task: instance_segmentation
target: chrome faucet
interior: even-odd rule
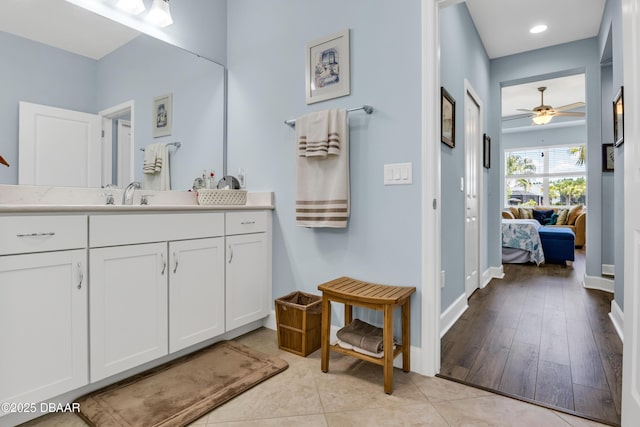
[[[133,201],[133,195],[136,188],[140,189],[140,182],[136,182],[134,181],[129,184],[123,192],[122,205],[132,205]]]

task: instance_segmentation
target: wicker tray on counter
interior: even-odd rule
[[[247,190],[212,189],[197,189],[197,196],[198,204],[203,205],[242,205],[246,204]]]

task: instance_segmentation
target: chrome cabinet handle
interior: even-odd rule
[[[245,221],[241,222],[241,225],[248,225],[255,224],[256,221]]]
[[[230,264],[232,262],[233,256],[233,252],[232,247],[230,244],[229,247],[230,255],[228,263]]]
[[[176,273],[178,266],[178,261],[175,251],[173,254],[173,257],[175,261],[175,263],[173,271],[174,275]]]
[[[82,267],[80,262],[78,262],[77,265],[79,277],[79,282],[77,286],[78,291],[79,290],[82,288],[83,278],[83,272]]]
[[[36,232],[36,233],[16,234],[17,237],[35,237],[54,236],[55,234],[55,232]]]
[[[162,253],[161,252],[161,256],[162,268],[161,275],[164,275],[166,268],[166,262],[164,258],[164,254]]]

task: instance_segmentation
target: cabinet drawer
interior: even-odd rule
[[[84,248],[87,244],[87,217],[82,215],[44,216],[8,216],[0,217],[0,255],[27,253]]]
[[[116,215],[90,215],[90,247],[101,247],[167,241],[224,236],[224,213],[181,213],[179,214],[142,214],[134,215],[130,214]]]
[[[265,211],[244,211],[242,212],[230,212],[226,213],[226,225],[225,230],[227,235],[254,233],[267,231],[269,216],[269,212]]]

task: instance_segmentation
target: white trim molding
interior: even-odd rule
[[[585,273],[583,281],[583,287],[590,289],[600,290],[614,294],[614,281],[610,279],[596,276],[589,276]]]
[[[441,330],[440,333],[440,340],[445,334],[449,330],[468,308],[466,293],[463,293],[441,314],[440,319]]]
[[[611,303],[611,312],[608,314],[611,320],[618,335],[624,344],[624,314],[622,310],[614,299]]]
[[[602,269],[601,273],[602,275],[611,276],[615,276],[615,265],[603,264],[602,265]]]
[[[504,275],[503,264],[498,267],[490,267],[482,273],[482,280],[480,286],[481,289],[485,288],[493,278],[500,279],[504,279]]]

